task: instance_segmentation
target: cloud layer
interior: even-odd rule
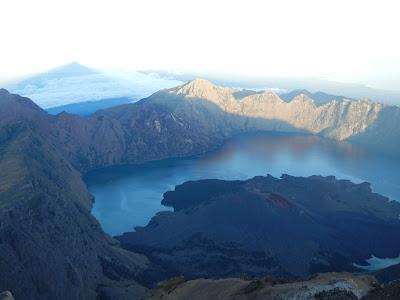
[[[51,74],[44,74],[32,77],[9,87],[10,91],[30,98],[43,108],[47,108],[74,103],[88,101],[92,101],[111,98],[124,97],[130,97],[134,101],[146,97],[160,89],[173,87],[182,84],[181,81],[165,78],[155,74],[146,74],[139,72],[126,72],[122,71],[116,72],[81,72],[84,74],[66,74],[60,70],[60,72],[48,72]]]

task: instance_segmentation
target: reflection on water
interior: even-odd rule
[[[400,199],[400,161],[369,152],[362,148],[346,142],[337,142],[324,139],[314,136],[304,136],[284,134],[259,134],[250,136],[238,137],[228,142],[219,150],[200,157],[180,159],[173,159],[148,163],[137,166],[127,166],[115,167],[99,170],[88,174],[85,179],[91,192],[95,197],[95,203],[93,213],[101,223],[105,231],[113,235],[132,230],[134,226],[145,226],[152,216],[159,211],[168,209],[160,205],[163,192],[173,189],[175,185],[191,180],[208,178],[231,179],[245,179],[258,175],[272,174],[277,177],[284,173],[297,176],[322,175],[334,175],[339,178],[349,179],[355,182],[367,181],[372,183],[373,190],[393,199]]]

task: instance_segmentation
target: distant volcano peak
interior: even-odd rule
[[[75,76],[91,74],[97,73],[95,70],[81,64],[77,62],[71,62],[69,63],[50,70],[49,71],[44,73],[45,74],[49,75],[70,76]]]

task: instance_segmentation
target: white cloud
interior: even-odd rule
[[[344,81],[366,81],[371,85],[380,86],[386,77],[390,79],[398,64],[390,63],[400,57],[400,41],[397,37],[400,26],[398,15],[400,5],[398,1],[384,0],[341,0],[331,1],[311,0],[249,1],[181,0],[164,1],[150,0],[145,1],[59,0],[6,0],[1,2],[0,33],[4,45],[0,49],[0,77],[16,75],[28,72],[33,72],[75,60],[91,66],[133,69],[175,69],[187,71],[204,71],[230,74],[278,76],[313,76]],[[400,86],[399,79],[390,86]],[[387,58],[388,62],[382,63],[382,58]]]
[[[119,72],[86,74],[75,76],[51,76],[44,78],[40,76],[29,79],[9,89],[13,92],[30,98],[43,108],[53,107],[73,103],[111,98],[126,97],[132,98],[132,100],[137,100],[146,97],[160,89],[176,86],[182,84],[182,82],[160,77],[154,74],[145,74],[137,72],[124,72]]]

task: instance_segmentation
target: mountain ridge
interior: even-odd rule
[[[344,96],[341,96],[329,94],[319,91],[315,92],[311,92],[305,89],[299,89],[288,92],[280,94],[280,97],[284,100],[288,102],[298,95],[302,94],[307,96],[312,99],[313,99],[317,106],[319,106],[328,103],[333,100],[339,100],[346,99],[353,100],[355,99],[350,99]]]
[[[400,111],[399,107],[373,102],[367,99],[361,100],[352,100],[346,99],[334,100],[319,106],[306,95],[298,95],[289,102],[284,101],[275,93],[271,91],[259,92],[245,96],[238,101],[233,94],[238,90],[219,87],[207,81],[196,79],[183,86],[161,91],[154,94],[145,100],[164,105],[176,105],[178,100],[192,100],[191,109],[201,110],[206,108],[212,115],[212,110],[206,102],[212,103],[227,114],[232,115],[232,119],[243,118],[242,125],[226,119],[230,127],[237,127],[238,131],[254,130],[301,131],[319,135],[341,141],[345,140],[363,142],[377,149],[386,146],[372,143],[364,139],[363,134],[370,128],[379,131],[379,136],[384,137],[389,128],[373,127],[373,123],[381,117],[381,111],[390,111],[394,115],[381,122],[389,121],[399,125],[398,111]],[[395,154],[397,148],[391,147],[387,151]],[[273,125],[274,121],[281,123]],[[259,124],[261,119],[266,120]],[[198,100],[196,105],[194,100]]]
[[[222,77],[217,75],[205,75],[209,80],[217,83],[223,86],[238,86],[247,89],[254,89],[258,90],[267,87],[279,89],[283,91],[291,91],[305,89],[314,92],[320,91],[329,95],[345,95],[353,99],[360,99],[368,97],[376,101],[399,106],[400,91],[380,89],[357,83],[348,83],[332,81],[320,78],[290,78],[268,77],[255,77],[245,78],[235,75]],[[148,74],[158,74],[186,82],[200,76],[198,74],[176,73],[160,70],[149,70],[141,72]]]

